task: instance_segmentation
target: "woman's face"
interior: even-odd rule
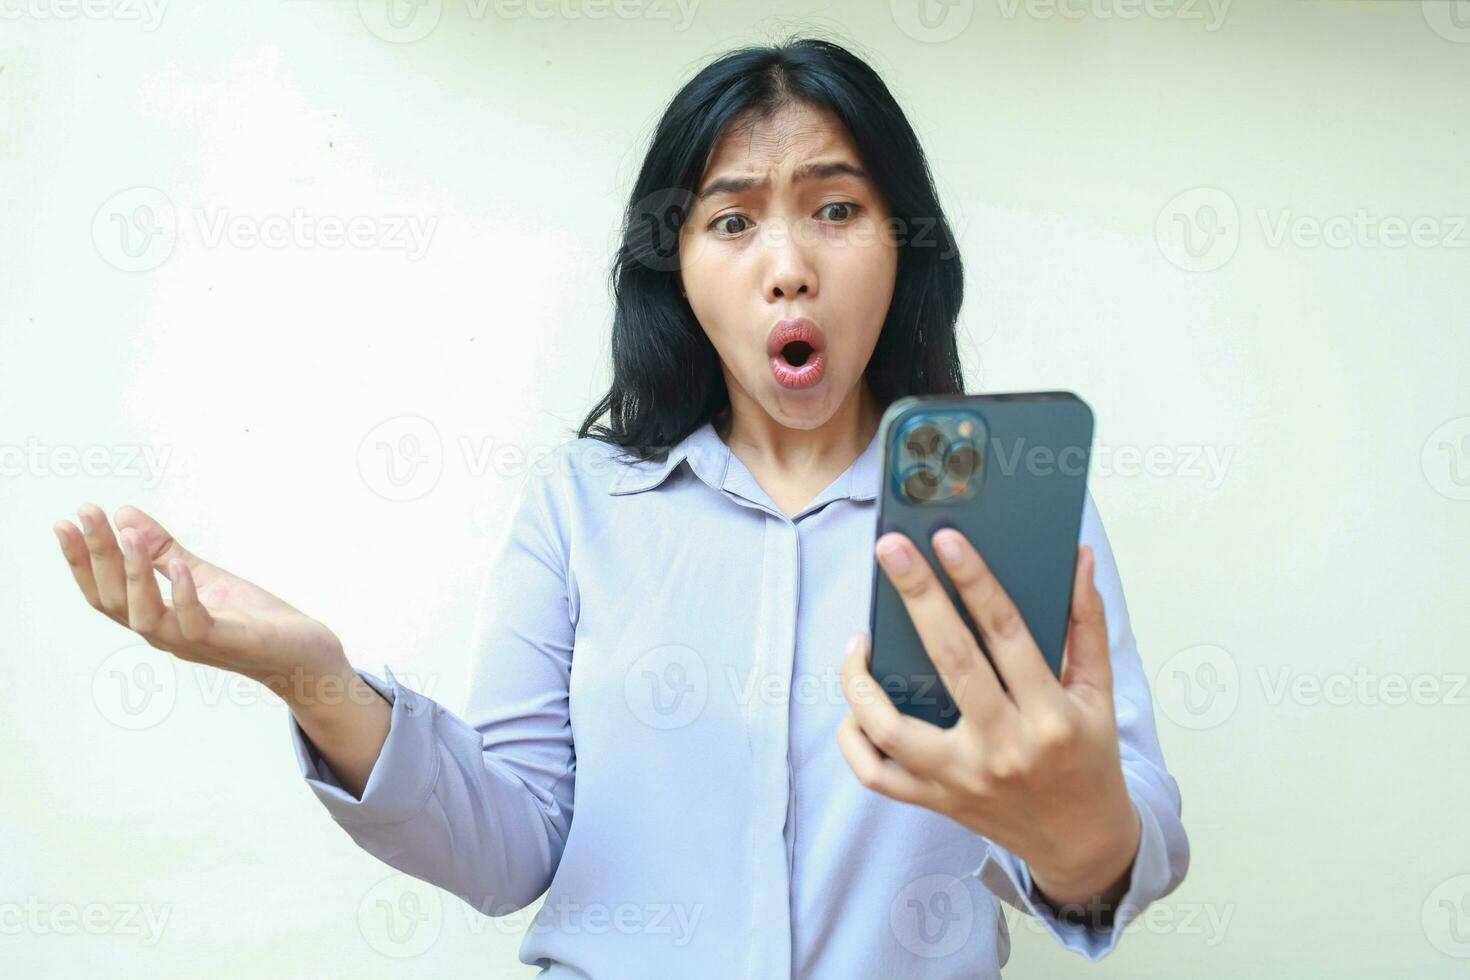
[[[886,204],[868,177],[847,130],[829,111],[797,103],[754,125],[732,124],[716,143],[679,240],[681,280],[691,308],[719,354],[733,404],[759,404],[777,423],[808,430],[826,423],[861,380],[887,315],[895,283],[897,256]]]

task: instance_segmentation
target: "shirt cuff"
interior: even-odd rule
[[[435,747],[434,721],[440,707],[421,694],[399,684],[390,669],[385,665],[386,681],[365,670],[354,667],[356,673],[392,705],[389,732],[359,800],[344,788],[292,714],[288,714],[292,743],[302,776],[334,819],[340,823],[360,825],[397,823],[413,818],[425,808],[437,779],[440,759]]]
[[[1095,961],[1112,951],[1128,924],[1154,900],[1167,892],[1171,876],[1167,849],[1162,830],[1151,810],[1130,793],[1130,799],[1140,818],[1141,832],[1138,852],[1133,864],[1127,889],[1117,905],[1111,924],[1101,928],[1094,922],[1074,922],[1060,919],[1035,888],[1027,864],[1012,852],[990,841],[985,859],[973,873],[994,894],[1014,907],[1037,918],[1063,946]],[[1096,918],[1096,913],[1084,907],[1084,917]]]

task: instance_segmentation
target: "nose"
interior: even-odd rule
[[[771,298],[782,298],[788,295],[805,295],[809,293],[809,286],[804,282],[796,283],[794,278],[783,285],[779,282],[772,287]]]
[[[808,251],[801,242],[793,240],[790,233],[767,235],[765,245],[769,255],[764,293],[768,300],[797,297],[815,298],[818,288],[818,277]]]

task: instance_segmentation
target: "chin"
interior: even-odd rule
[[[830,420],[838,406],[831,404],[826,392],[819,393],[791,392],[778,389],[774,404],[766,406],[768,413],[775,419],[789,428],[811,430],[818,428]]]

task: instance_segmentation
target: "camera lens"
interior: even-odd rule
[[[956,440],[948,449],[945,465],[946,474],[957,479],[967,479],[974,473],[978,466],[979,456],[975,446],[968,440]]]
[[[939,452],[942,442],[941,434],[935,426],[928,424],[923,424],[910,431],[905,438],[905,445],[909,452],[919,459],[935,455]]]
[[[930,468],[922,466],[917,466],[912,469],[902,482],[903,491],[910,499],[919,500],[929,500],[934,498],[938,492],[939,478]]]

